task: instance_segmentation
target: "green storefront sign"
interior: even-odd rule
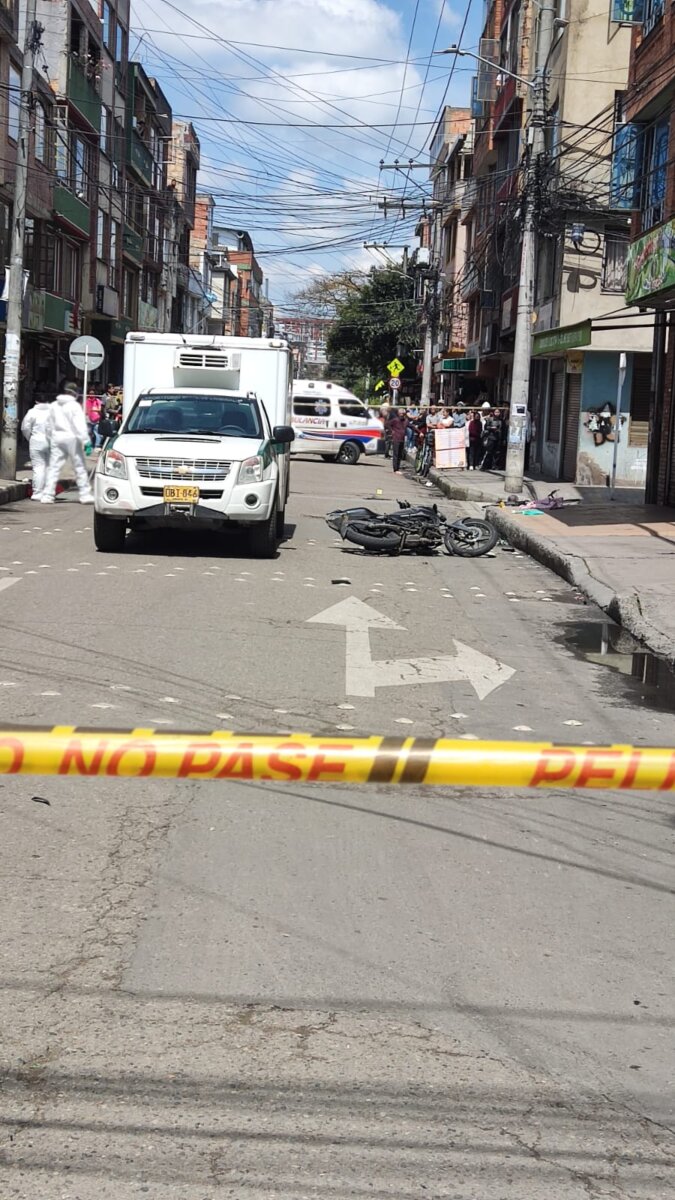
[[[630,305],[663,292],[675,290],[675,218],[639,238],[629,246],[627,269],[626,301]]]
[[[533,336],[532,356],[565,354],[567,351],[590,345],[592,338],[592,327],[590,319],[577,324],[544,331]]]
[[[444,372],[452,372],[456,373],[461,372],[468,373],[472,373],[476,371],[476,358],[456,358],[454,359],[446,359],[442,360],[441,369]]]

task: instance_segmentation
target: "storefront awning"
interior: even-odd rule
[[[471,373],[476,371],[476,358],[454,358],[452,359],[444,359],[441,363],[441,372],[454,372]]]
[[[592,338],[592,325],[590,319],[577,324],[559,327],[533,334],[532,356],[545,356],[564,355],[567,351],[590,345]]]

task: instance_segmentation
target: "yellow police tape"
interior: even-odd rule
[[[378,783],[525,788],[562,787],[674,791],[675,787],[675,749],[622,746],[580,747],[544,743],[490,742],[416,738],[350,738],[296,734],[284,736],[250,735],[220,731],[203,734],[158,732],[142,728],[129,731],[96,731],[66,727],[0,730],[0,774],[85,776],[89,777],[222,779],[291,782]]]

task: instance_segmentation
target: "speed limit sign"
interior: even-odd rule
[[[400,389],[401,385],[401,380],[397,377],[392,377],[389,382],[389,386],[392,391],[396,391]]]

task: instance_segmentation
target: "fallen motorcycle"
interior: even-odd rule
[[[417,552],[434,551],[443,544],[448,554],[463,557],[478,557],[491,551],[498,542],[498,533],[489,522],[478,518],[465,518],[449,523],[436,506],[411,506],[407,501],[398,501],[399,511],[382,515],[364,507],[333,511],[326,516],[328,526],[337,531],[343,539],[369,552],[397,555],[406,551]]]

